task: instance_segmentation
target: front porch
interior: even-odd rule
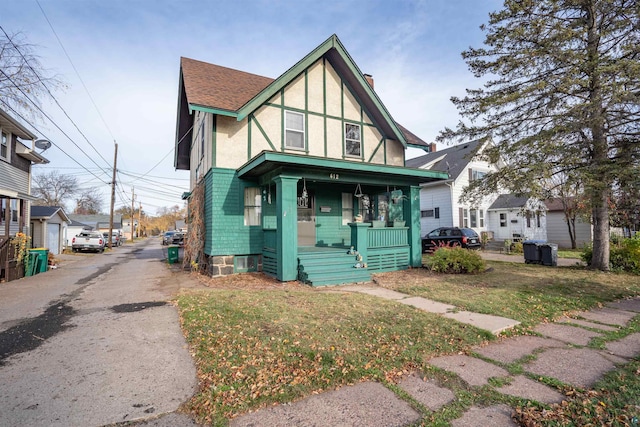
[[[282,281],[299,280],[314,286],[369,281],[371,273],[397,270],[421,266],[420,211],[420,182],[442,179],[443,173],[387,165],[373,164],[280,153],[264,152],[236,171],[245,190],[245,204],[260,205],[259,221],[262,240],[262,270]],[[352,247],[357,253],[348,253]]]
[[[411,266],[411,248],[409,244],[410,227],[371,227],[372,223],[350,223],[351,237],[347,245],[337,244],[329,246],[322,244],[314,246],[297,246],[297,253],[296,279],[313,286],[319,286],[370,281],[372,273],[402,270]],[[276,230],[265,230],[265,244],[262,255],[264,272],[277,278],[278,272],[277,265]]]

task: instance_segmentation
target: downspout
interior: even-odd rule
[[[454,216],[454,212],[453,193],[453,188],[455,184],[456,183],[452,180],[448,180],[443,183],[449,187],[450,191],[450,196],[451,216],[451,226],[455,227],[456,225],[453,220]]]

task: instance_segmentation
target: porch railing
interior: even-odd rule
[[[408,245],[408,227],[385,227],[381,228],[367,228],[368,240],[368,249],[378,248],[404,246]]]
[[[24,266],[22,263],[18,263],[16,257],[16,252],[15,248],[11,243],[10,238],[0,242],[0,280],[7,282],[24,277]]]

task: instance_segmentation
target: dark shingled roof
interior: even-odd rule
[[[181,67],[185,93],[188,103],[206,107],[234,112],[238,110],[257,95],[274,81],[274,79],[184,57],[181,57]],[[405,137],[409,145],[428,147],[427,143],[401,125],[397,123],[396,124]]]
[[[512,194],[501,194],[488,209],[490,210],[495,209],[501,209],[520,208],[524,207],[529,199],[528,197],[519,197]]]
[[[213,64],[182,57],[181,66],[185,92],[188,103],[223,110],[236,111],[249,101],[275,80],[273,79]]]
[[[428,147],[430,145],[408,130],[403,126],[396,122],[396,124],[405,137],[408,145]]]
[[[31,206],[30,212],[31,218],[38,217],[45,217],[50,218],[54,214],[62,208],[58,206]]]
[[[429,169],[435,171],[448,172],[451,178],[455,180],[462,173],[481,144],[483,140],[477,140],[457,145],[440,151],[432,152],[416,158],[406,160],[406,167],[419,168],[443,156],[443,158],[432,165]]]

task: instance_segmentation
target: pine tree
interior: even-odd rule
[[[465,196],[468,200],[502,189],[544,198],[539,180],[546,180],[559,173],[573,177],[584,184],[585,195],[590,205],[594,231],[592,268],[609,270],[609,209],[612,189],[629,164],[629,146],[638,147],[640,131],[640,3],[636,0],[506,0],[502,10],[490,14],[488,25],[481,27],[486,33],[485,48],[471,48],[463,53],[463,57],[476,77],[483,77],[486,81],[481,89],[468,90],[464,98],[451,98],[466,121],[461,121],[455,130],[445,129],[440,136],[440,140],[489,137],[492,142],[481,155],[485,160],[505,162],[506,167],[472,184]]]

